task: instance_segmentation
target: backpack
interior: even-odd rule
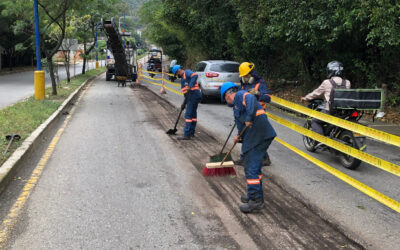
[[[342,82],[340,85],[338,84],[331,78],[329,81],[331,83],[332,87],[330,94],[330,97],[328,102],[329,104],[329,109],[330,113],[333,113],[333,109],[334,97],[334,93],[336,88],[341,89],[345,89],[346,87],[346,81],[343,77]]]

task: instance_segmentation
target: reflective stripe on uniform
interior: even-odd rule
[[[262,175],[259,175],[259,179],[261,180],[262,179]]]
[[[260,179],[247,179],[247,184],[250,185],[259,185],[260,183]]]
[[[259,84],[258,82],[254,88],[258,91],[258,90],[260,86],[261,82],[259,82]]]
[[[259,109],[261,110],[257,110],[256,115],[257,116],[264,114],[265,114],[265,110],[263,109]]]
[[[185,119],[185,122],[192,122],[192,119]]]
[[[195,86],[189,89],[193,91],[194,90],[199,90],[200,89],[198,84],[197,83],[194,85]]]
[[[193,118],[192,120],[193,122],[197,122],[197,118]]]
[[[250,93],[247,92],[243,94],[243,105],[246,106],[245,99],[245,97]]]
[[[197,73],[193,73],[190,77],[192,77],[198,75]]]
[[[188,86],[186,86],[182,88],[181,90],[185,95],[188,91]]]

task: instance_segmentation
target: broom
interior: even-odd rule
[[[232,161],[225,162],[225,161],[230,154],[237,143],[238,142],[235,142],[229,151],[225,156],[221,162],[207,163],[205,168],[203,170],[203,175],[207,177],[217,176],[236,175],[236,172],[234,168],[234,162]],[[242,137],[242,136],[245,131],[247,127],[244,127],[240,133],[238,138]]]
[[[221,162],[225,155],[225,153],[223,153],[223,151],[225,148],[229,139],[230,138],[232,133],[236,126],[236,124],[234,124],[224,144],[219,154],[210,156],[210,160],[208,160],[212,163],[213,162]],[[225,159],[228,161],[230,161],[232,160],[231,155],[227,155],[229,156]]]

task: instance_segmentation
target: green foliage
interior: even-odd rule
[[[379,87],[385,82],[397,97],[400,93],[398,88],[400,65],[400,5],[397,1],[375,0],[312,0],[308,1],[274,0],[209,0],[195,1],[173,0],[151,0],[140,9],[141,22],[145,25],[145,35],[152,42],[162,47],[168,55],[188,65],[202,59],[232,59],[240,61],[251,61],[255,63],[257,70],[269,78],[288,79],[299,80],[311,86],[320,82],[326,77],[325,66],[331,60],[341,60],[345,66],[345,77],[352,81],[354,87]]]

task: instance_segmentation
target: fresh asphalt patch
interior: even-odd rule
[[[240,167],[236,167],[238,176],[234,178],[230,177],[214,177],[206,179],[213,191],[218,194],[219,198],[231,211],[257,245],[262,249],[364,249],[361,245],[349,238],[334,225],[321,217],[303,202],[286,191],[273,179],[263,176],[263,184],[265,203],[265,208],[261,213],[246,215],[241,213],[238,207],[240,203],[240,196],[246,192],[244,172]],[[195,139],[188,141],[178,141],[175,136],[169,136],[174,143],[186,156],[200,173],[211,155],[216,154],[221,148],[221,144],[206,130],[198,124]],[[169,103],[145,87],[136,87],[132,89],[135,94],[146,106],[148,115],[158,119],[149,119],[165,131],[173,127],[179,110]],[[185,119],[181,119],[178,125],[178,134],[182,133]],[[239,155],[233,155],[236,159]]]

